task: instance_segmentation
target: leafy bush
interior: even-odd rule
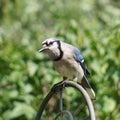
[[[71,0],[67,1],[59,0],[56,1],[52,0],[51,1],[47,0],[42,1],[36,0],[20,0],[22,1],[14,0],[1,0],[0,3],[0,70],[0,120],[4,119],[6,120],[15,119],[19,120],[24,119],[30,120],[35,118],[36,113],[41,102],[52,86],[54,84],[62,79],[59,75],[53,68],[52,62],[47,59],[43,54],[38,53],[38,49],[39,49],[43,40],[49,37],[56,36],[62,40],[72,44],[78,47],[81,51],[92,74],[91,78],[88,78],[94,89],[96,94],[97,99],[94,102],[97,120],[120,120],[120,115],[118,114],[120,110],[120,104],[119,100],[120,96],[120,32],[120,4],[119,0],[109,0],[105,1],[97,0],[99,1],[91,0],[75,0],[74,2]],[[75,100],[73,96],[72,100],[77,104],[79,100]],[[66,99],[69,99],[69,96],[66,96]],[[50,103],[49,110],[52,106]]]

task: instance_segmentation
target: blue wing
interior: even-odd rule
[[[74,53],[76,61],[79,62],[85,74],[86,75],[90,75],[90,73],[87,69],[85,65],[84,59],[79,50],[76,48],[75,50],[74,48]]]

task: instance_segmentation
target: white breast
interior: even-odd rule
[[[75,68],[73,68],[66,63],[67,62],[60,60],[62,61],[54,62],[55,69],[59,72],[61,76],[65,77],[72,78],[76,73],[74,69]]]
[[[71,58],[67,59],[67,61],[63,59],[59,61],[54,61],[54,65],[56,70],[58,71],[61,76],[69,78],[72,78],[76,76],[78,77],[79,76],[83,76],[83,72],[82,68],[81,68],[79,63],[75,61],[73,62],[74,61],[69,59]]]

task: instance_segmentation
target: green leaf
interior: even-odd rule
[[[115,100],[109,97],[104,97],[103,100],[104,100],[104,104],[103,109],[106,113],[111,112],[115,109],[116,103],[117,102],[113,101]]]
[[[35,111],[30,105],[24,103],[16,102],[13,104],[15,105],[14,109],[10,110],[8,110],[3,114],[3,118],[7,120],[10,119],[14,119],[19,117],[23,115],[27,118],[31,119],[34,118],[36,112]]]
[[[27,66],[28,72],[30,76],[33,76],[37,70],[38,68],[37,64],[36,64],[33,62],[32,61],[28,61]]]

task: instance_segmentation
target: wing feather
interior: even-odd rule
[[[85,74],[86,75],[90,75],[90,73],[87,68],[85,64],[84,58],[83,57],[80,52],[76,47],[74,50],[74,53],[76,61],[78,61],[80,64]]]

